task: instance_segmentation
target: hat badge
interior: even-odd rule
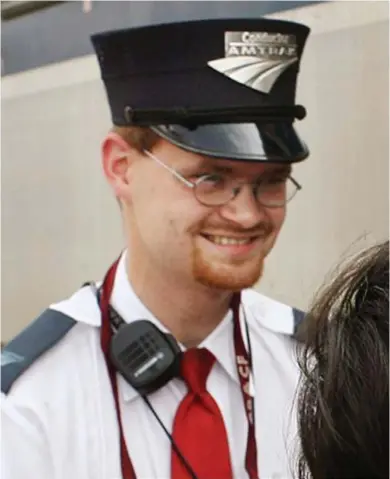
[[[225,75],[231,79],[253,89],[257,90],[268,95],[276,81],[283,72],[298,60],[296,37],[290,34],[286,34],[266,32],[247,32],[225,32],[225,57],[209,61],[208,65],[215,70]]]

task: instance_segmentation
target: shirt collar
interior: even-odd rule
[[[272,332],[289,336],[293,333],[294,323],[291,307],[273,300],[253,290],[244,290],[242,294],[242,299],[247,315],[250,330],[257,323]],[[128,279],[126,269],[127,252],[125,251],[120,258],[114,284],[111,302],[114,307],[127,323],[139,319],[148,319],[164,332],[168,331],[153,315],[140,300],[136,295],[131,286]],[[229,311],[225,318],[209,336],[204,340],[200,346],[208,348],[214,355],[221,366],[235,382],[239,382],[235,359],[232,313]],[[100,310],[96,298],[96,294],[93,288],[86,286],[77,291],[71,298],[52,305],[50,307],[72,317],[77,321],[99,328],[101,324]],[[123,394],[124,398],[129,400],[137,396],[136,391],[119,375],[119,381],[123,386],[119,387]],[[244,343],[246,338],[244,330],[242,331]],[[96,285],[100,288],[100,282]]]
[[[128,279],[126,268],[127,260],[127,253],[125,252],[121,257],[119,261],[113,288],[111,299],[111,303],[113,307],[120,315],[126,323],[141,319],[145,319],[150,321],[165,333],[170,332],[147,308],[141,301],[135,293]],[[230,310],[223,320],[203,342],[198,346],[207,348],[216,358],[218,362],[230,377],[239,384],[239,379],[236,367],[234,347],[232,313]],[[127,401],[131,400],[137,396],[137,392],[120,376],[120,389],[123,394],[123,398]],[[180,349],[185,350],[185,347],[179,343]]]

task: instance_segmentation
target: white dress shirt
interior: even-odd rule
[[[74,318],[77,322],[57,344],[46,352],[15,381],[8,395],[2,394],[2,479],[25,479],[29,477],[44,479],[120,479],[119,435],[113,396],[105,362],[100,346],[100,311],[92,288],[84,287],[68,299],[50,307]],[[294,341],[290,336],[293,331],[293,317],[291,308],[268,298],[252,290],[245,290],[241,296],[249,328],[254,370],[255,410],[255,427],[258,457],[258,471],[261,479],[285,479],[293,477],[297,443],[297,431],[294,407],[294,398],[298,375],[294,354]],[[245,458],[247,439],[247,421],[235,361],[232,315],[230,312],[200,346],[209,349],[217,359],[207,380],[207,388],[219,406],[226,426],[234,475],[238,479],[246,479]],[[121,417],[127,448],[138,479],[168,479],[170,475],[171,444],[161,427],[135,390],[118,374],[119,397]],[[111,303],[126,322],[147,318],[161,329],[166,330],[136,296],[127,279],[124,254],[118,266]],[[174,379],[148,398],[167,429],[171,431],[175,413],[186,392],[186,385],[178,379]]]

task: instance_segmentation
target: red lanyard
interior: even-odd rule
[[[244,405],[248,422],[248,431],[245,466],[250,479],[258,479],[257,464],[257,452],[255,436],[254,419],[254,399],[249,393],[249,385],[251,365],[247,351],[244,345],[239,318],[240,295],[238,294],[233,297],[232,305],[234,328],[234,341],[237,369],[240,382]],[[116,372],[109,358],[109,349],[112,336],[112,331],[110,319],[110,309],[109,304],[119,259],[110,267],[105,277],[101,288],[100,303],[100,307],[102,320],[101,331],[101,347],[104,354],[111,383],[114,396],[120,435],[120,452],[122,473],[123,479],[137,479],[126,446],[120,414],[118,391],[118,387],[116,377]]]

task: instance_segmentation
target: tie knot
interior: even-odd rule
[[[196,349],[198,348],[191,348],[183,353],[181,364],[181,376],[186,383],[188,387],[194,394],[199,394],[206,390],[206,381],[216,358],[214,356],[211,352],[204,348]]]

